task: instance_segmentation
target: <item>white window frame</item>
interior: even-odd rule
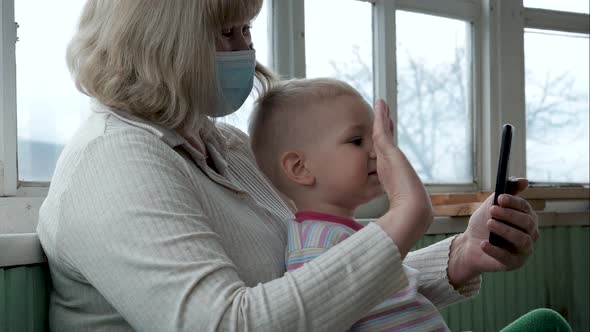
[[[274,69],[281,78],[301,78],[305,77],[306,66],[305,61],[305,43],[304,0],[266,0],[271,2],[270,18],[271,22],[270,26],[273,28],[270,33],[272,44],[272,54],[271,56]]]
[[[483,134],[480,148],[483,152],[482,176],[482,182],[486,188],[492,190],[495,183],[497,161],[499,156],[501,128],[503,123],[512,123],[516,128],[513,138],[510,166],[511,176],[526,177],[526,139],[524,87],[524,53],[523,30],[522,21],[518,18],[522,11],[522,0],[503,1],[499,0],[485,0],[482,9],[484,25],[488,27],[482,30],[482,79],[483,89],[482,100],[483,104],[482,121],[479,126]]]
[[[0,133],[0,234],[25,233],[33,232],[37,223],[38,211],[48,191],[49,182],[19,182],[17,170],[17,113],[16,90],[16,70],[15,45],[18,39],[17,34],[17,26],[14,15],[14,0],[1,0],[0,5]]]
[[[508,122],[514,124],[517,129],[514,139],[511,163],[511,175],[526,177],[526,143],[524,87],[524,47],[523,36],[525,27],[582,33],[588,33],[588,14],[569,13],[543,9],[523,8],[522,0],[358,0],[371,2],[373,6],[374,72],[375,96],[387,99],[393,109],[396,104],[396,71],[395,50],[395,10],[398,9],[464,20],[473,23],[472,40],[472,94],[474,183],[469,185],[427,186],[431,193],[440,192],[494,190],[501,123]],[[17,39],[17,32],[14,16],[14,0],[3,0],[0,4],[0,91],[1,95],[0,108],[0,234],[33,231],[37,221],[38,210],[48,190],[48,183],[19,182],[17,174],[17,124],[15,43]],[[305,77],[305,24],[303,0],[265,0],[270,3],[271,61],[273,68],[282,78]],[[384,208],[384,201],[373,203],[369,210],[371,216],[379,215]]]
[[[0,4],[0,75],[0,91],[1,95],[0,110],[0,196],[16,195],[17,185],[17,152],[16,148],[17,132],[16,109],[16,64],[15,60],[16,26],[14,18],[14,1],[2,1]]]
[[[473,176],[474,180],[472,184],[427,185],[429,192],[471,191],[489,189],[492,182],[486,182],[482,172],[482,157],[489,152],[481,150],[478,136],[476,130],[481,114],[481,80],[477,78],[481,73],[481,48],[478,36],[481,32],[481,17],[480,2],[476,0],[357,0],[373,3],[374,79],[374,89],[376,98],[383,98],[390,104],[392,119],[396,124],[397,89],[396,58],[391,56],[396,50],[396,43],[395,10],[397,9],[462,20],[473,24],[470,49],[472,55],[471,68],[471,98],[472,133]],[[275,17],[290,17],[290,19],[282,19],[275,23],[273,40],[282,42],[274,45],[275,55],[280,57],[281,53],[297,47],[297,56],[289,56],[283,63],[275,56],[276,70],[284,77],[290,78],[297,77],[305,77],[305,42],[304,37],[305,27],[304,6],[305,0],[288,0],[286,1],[275,1],[274,12]]]
[[[399,9],[467,21],[474,25],[471,34],[472,112],[474,183],[466,185],[426,185],[429,193],[476,191],[492,191],[495,184],[496,169],[499,153],[502,124],[511,123],[517,128],[513,141],[510,172],[513,176],[526,177],[526,124],[524,84],[524,17],[533,22],[538,22],[547,11],[523,8],[522,0],[377,0],[357,0],[373,3],[374,77],[375,97],[387,99],[393,111],[395,110],[397,85],[395,57],[388,56],[395,53],[395,10]],[[273,29],[275,69],[284,78],[305,77],[305,34],[304,0],[275,1],[272,12],[274,16],[282,19],[274,22]],[[587,22],[588,14],[569,14],[552,18],[560,23],[553,22],[551,26],[568,24],[560,21],[575,18],[576,24],[572,31],[584,31],[579,22]],[[364,206],[360,214],[364,216],[378,216],[386,207],[385,199],[381,199]],[[395,123],[396,111],[391,114]]]
[[[524,7],[518,17],[519,25],[522,25],[522,29],[523,49],[524,47],[524,29],[530,28],[533,29],[543,30],[590,35],[590,15],[588,14],[565,12],[553,10],[534,8],[530,8]],[[554,183],[550,183],[547,185],[555,185]],[[522,4],[522,0],[517,1]],[[523,61],[523,68],[524,66],[524,59]]]
[[[431,15],[463,21],[472,25],[467,46],[470,58],[468,60],[469,65],[470,117],[471,136],[473,140],[471,144],[473,182],[468,184],[426,184],[427,189],[432,193],[481,190],[486,188],[482,186],[481,159],[481,149],[477,149],[480,139],[476,131],[478,120],[481,116],[481,104],[477,101],[481,100],[480,74],[481,70],[480,45],[478,36],[481,29],[480,6],[479,1],[459,0],[440,0],[436,1],[422,0],[374,0],[374,32],[392,36],[387,39],[394,45],[388,46],[390,50],[395,47],[396,30],[395,21],[396,10],[400,10]],[[397,89],[396,73],[392,79],[388,78],[388,82],[392,82],[393,86],[382,89],[381,93],[388,92],[393,95]],[[383,54],[381,58],[388,62],[396,62],[396,57],[387,55],[388,49],[377,52]],[[376,63],[375,72],[384,71],[377,66],[383,66],[384,70],[390,70],[395,68],[396,64],[382,64]],[[391,107],[393,114],[397,113],[396,100],[394,97]],[[380,44],[376,43],[374,48],[379,48]],[[381,23],[382,19],[389,23]],[[381,83],[380,79],[375,82]],[[387,95],[388,99],[393,97]]]
[[[530,28],[565,32],[585,34],[590,34],[590,22],[588,14],[565,12],[560,11],[525,7],[523,15],[525,28]]]

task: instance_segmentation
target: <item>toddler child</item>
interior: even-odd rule
[[[348,84],[337,80],[323,79],[297,79],[280,82],[258,99],[250,121],[249,133],[253,152],[260,168],[280,192],[292,200],[297,210],[294,219],[289,221],[286,255],[287,271],[293,270],[317,257],[361,229],[363,225],[354,220],[355,208],[384,193],[377,174],[376,156],[372,140],[373,116],[371,108],[358,92]],[[404,266],[410,285],[384,301],[351,327],[351,331],[448,331],[447,327],[437,308],[427,299],[418,292],[419,275],[416,270]]]

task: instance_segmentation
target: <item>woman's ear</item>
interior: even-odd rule
[[[315,178],[308,168],[306,166],[304,153],[300,151],[286,151],[281,157],[281,167],[284,173],[290,181],[294,182],[300,185],[309,186],[315,184]]]

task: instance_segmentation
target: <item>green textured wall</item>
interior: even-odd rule
[[[570,324],[574,331],[590,331],[590,227],[550,227],[541,229],[541,238],[537,244],[535,252],[525,267],[517,271],[484,275],[483,287],[479,296],[474,299],[442,310],[443,315],[452,331],[497,331],[530,310],[541,307],[550,308],[560,313]],[[47,330],[47,307],[49,284],[49,273],[46,266],[38,265],[25,266],[0,269],[0,331],[12,332],[43,331]],[[415,247],[419,248],[443,239],[449,235],[432,235],[423,238]]]
[[[479,296],[472,300],[443,309],[442,313],[447,323],[452,331],[498,331],[514,320],[531,310],[542,307],[552,309],[560,313],[572,327],[573,331],[590,331],[590,227],[549,227],[541,229],[541,236],[535,247],[535,252],[524,267],[516,271],[484,274],[483,285]],[[417,249],[448,237],[445,235],[426,236],[416,245]]]
[[[0,331],[10,332],[47,331],[48,320],[47,307],[49,295],[50,283],[49,272],[46,265],[31,265],[29,266],[24,266],[5,268],[0,268]]]

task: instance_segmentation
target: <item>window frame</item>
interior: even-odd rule
[[[523,7],[522,0],[503,1],[499,0],[358,0],[373,4],[374,76],[374,95],[387,99],[391,106],[396,105],[396,60],[389,54],[395,54],[395,13],[397,9],[463,20],[472,23],[471,40],[471,77],[474,184],[465,185],[427,185],[427,189],[434,194],[444,192],[473,192],[494,190],[501,123],[510,122],[516,126],[511,163],[511,174],[526,177],[526,143],[524,87],[524,28],[532,28],[589,34],[588,14],[574,13]],[[17,40],[17,27],[14,16],[14,0],[0,2],[0,92],[2,98],[0,104],[0,216],[2,220],[16,220],[24,225],[35,225],[39,207],[48,191],[49,183],[18,181],[17,166],[17,125],[15,44]],[[281,78],[305,77],[305,33],[304,0],[267,0],[269,6],[270,58],[274,70]],[[375,218],[383,211],[384,205],[382,199],[367,207],[369,217]],[[4,225],[0,221],[0,234],[20,231],[27,227]],[[553,188],[559,183],[550,183]],[[514,108],[522,111],[513,112]]]
[[[525,7],[523,9],[524,24],[525,28],[558,31],[583,34],[589,34],[590,28],[589,14],[566,12],[554,10]]]
[[[272,55],[271,57],[275,72],[282,78],[286,78],[305,77],[306,66],[305,63],[305,34],[304,1],[300,0],[266,0],[270,2],[270,25],[273,29],[270,31]],[[284,18],[279,20],[273,19],[277,17]]]
[[[397,106],[397,71],[396,58],[387,55],[395,53],[396,48],[395,9],[403,10],[461,20],[472,24],[470,46],[471,62],[470,60],[471,132],[472,136],[473,182],[466,184],[425,184],[430,192],[471,191],[488,188],[485,183],[482,172],[482,154],[476,133],[481,115],[481,82],[478,78],[481,74],[481,48],[478,37],[481,33],[481,13],[479,1],[473,0],[440,0],[436,1],[422,0],[356,0],[373,4],[373,42],[374,91],[376,97],[383,98],[389,103],[392,115],[392,119],[396,124]],[[289,0],[285,1],[273,1],[273,11],[274,17],[289,17],[290,19],[274,23],[273,40],[282,42],[274,45],[276,70],[283,78],[305,77],[305,43],[304,36],[305,28],[304,5],[305,1]],[[286,60],[282,61],[276,57],[290,49],[296,49],[297,56],[287,55]]]
[[[16,103],[16,71],[15,44],[17,41],[17,25],[14,18],[14,1],[2,1],[0,4],[0,53],[0,96],[1,94],[0,108],[0,196],[11,196],[17,193],[18,180],[17,171],[17,126]]]
[[[537,8],[527,7],[522,6],[522,0],[518,0],[522,9],[518,17],[519,22],[522,26],[521,32],[522,38],[523,56],[522,65],[523,63],[522,76],[522,80],[525,81],[524,66],[524,37],[525,29],[532,29],[569,33],[584,34],[590,36],[590,14],[579,13]],[[534,185],[541,186],[552,187],[559,186],[560,182],[539,182]],[[523,128],[525,124],[526,108],[523,112]],[[523,106],[524,104],[524,84],[523,82]],[[526,162],[524,166],[526,170]],[[564,185],[567,186],[566,182]]]
[[[463,0],[440,0],[436,1],[420,0],[400,0],[396,1],[386,0],[375,0],[374,5],[375,31],[381,28],[379,12],[384,12],[384,16],[392,16],[388,19],[395,22],[395,16],[397,10],[430,15],[463,21],[471,26],[468,43],[469,83],[469,120],[471,128],[471,139],[472,173],[473,179],[472,183],[446,184],[434,184],[426,183],[425,185],[429,192],[434,193],[483,190],[481,167],[482,163],[480,149],[478,149],[480,139],[476,131],[478,120],[481,116],[481,106],[479,102],[481,98],[481,49],[478,36],[481,29],[481,20],[480,5],[477,1]],[[380,31],[383,35],[390,34],[390,40],[395,44],[397,29],[394,23],[388,30]],[[397,91],[397,72],[391,81],[394,85],[386,91]],[[396,124],[397,101],[390,106],[395,114],[392,119]],[[397,61],[396,57],[384,57],[389,61]],[[379,44],[375,45],[377,49]],[[375,69],[376,73],[380,71]]]

